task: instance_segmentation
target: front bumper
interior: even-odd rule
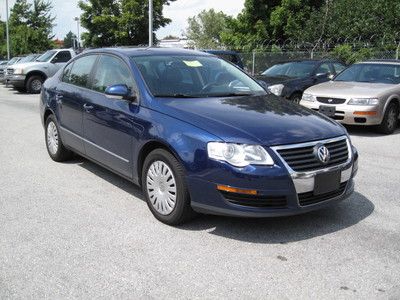
[[[270,167],[247,167],[240,171],[223,163],[218,163],[223,166],[202,176],[189,176],[187,180],[191,198],[191,205],[195,211],[202,213],[240,217],[265,217],[284,216],[300,214],[319,209],[341,201],[350,196],[354,190],[354,183],[353,179],[358,169],[358,155],[354,147],[352,150],[351,161],[332,169],[341,171],[340,189],[315,198],[318,201],[304,202],[303,198],[312,199],[316,175],[328,171],[324,169],[300,175],[289,172],[285,165],[275,155],[274,159],[277,165]],[[227,194],[216,189],[218,185],[232,186],[241,189],[254,189],[258,191],[257,198],[252,198],[237,194]],[[256,205],[248,205],[247,201],[258,204]],[[268,204],[263,206],[257,205],[261,203]]]
[[[9,85],[11,85],[16,88],[23,88],[25,87],[25,83],[26,75],[8,75],[10,76],[6,76],[6,83]]]
[[[330,104],[321,103],[317,101],[313,102],[307,101],[301,101],[300,104],[301,105],[308,108],[318,112],[321,105],[325,106],[334,107],[336,111],[334,116],[331,117],[342,124],[351,125],[377,125],[381,124],[383,117],[383,112],[380,106],[361,106],[357,105],[337,104],[336,105]]]

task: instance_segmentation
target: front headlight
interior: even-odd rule
[[[315,102],[316,100],[316,96],[315,96],[311,94],[309,94],[303,93],[301,101]]]
[[[13,74],[18,74],[19,75],[23,74],[23,68],[15,68]]]
[[[282,94],[282,93],[284,86],[283,84],[275,84],[277,85],[272,85],[268,87],[268,90],[272,93],[278,96],[281,96]]]
[[[379,99],[373,98],[352,98],[348,103],[348,105],[356,105],[373,106],[379,104]]]
[[[218,142],[211,142],[207,144],[207,149],[209,158],[217,160],[225,161],[234,166],[239,167],[244,167],[252,164],[255,165],[266,165],[270,166],[274,165],[274,161],[264,148],[258,145],[252,145],[238,144]]]

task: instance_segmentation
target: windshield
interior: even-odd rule
[[[8,65],[11,65],[18,61],[20,58],[21,57],[15,57],[11,59],[10,60],[8,63]]]
[[[36,61],[41,62],[45,62],[49,61],[52,56],[58,51],[55,50],[50,50],[46,52],[38,58],[37,57]]]
[[[313,61],[305,61],[301,62],[291,62],[278,64],[273,66],[262,73],[264,75],[274,77],[281,77],[298,78],[302,78],[306,77],[311,76],[313,71],[317,64],[317,62]]]
[[[29,55],[21,59],[18,63],[20,63],[31,62],[35,60],[38,55],[36,54],[32,54],[30,55]]]
[[[396,84],[400,84],[400,64],[385,64],[370,63],[366,64],[356,64],[351,66],[338,75],[333,81],[341,81],[362,82],[375,83]]]
[[[232,96],[241,95],[262,95],[267,93],[256,81],[234,66],[220,58],[212,56],[132,56],[131,58],[136,64],[152,94],[156,97],[178,97],[182,98]]]

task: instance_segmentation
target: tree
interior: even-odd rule
[[[10,17],[10,23],[11,51],[13,55],[17,55],[29,53],[36,53],[44,51],[52,47],[53,45],[52,38],[54,37],[52,34],[53,23],[55,19],[50,12],[52,8],[50,3],[43,0],[33,0],[32,4],[27,2],[27,0],[17,0],[11,10]]]
[[[67,48],[73,48],[76,44],[76,38],[77,38],[75,34],[74,34],[70,31],[69,31],[64,38],[63,43],[64,41],[64,47]]]
[[[89,31],[81,35],[85,45],[97,47],[103,46],[134,45],[147,44],[148,38],[148,0],[80,0],[78,4],[82,10],[81,21],[82,26]],[[153,25],[154,31],[170,23],[170,19],[163,17],[163,5],[167,5],[176,0],[154,0],[153,9]]]
[[[282,0],[280,5],[277,6],[272,10],[270,18],[270,24],[272,31],[272,36],[276,39],[285,40],[289,38],[295,38],[299,36],[303,30],[304,25],[310,17],[313,12],[320,9],[324,3],[324,0]]]
[[[220,35],[223,41],[223,42],[231,47],[240,49],[243,48],[253,49],[260,45],[265,40],[272,37],[272,32],[270,24],[270,15],[274,8],[280,4],[282,0],[246,0],[243,9],[236,18],[231,18],[227,23],[228,29]]]
[[[193,41],[193,46],[198,48],[209,49],[218,48],[222,46],[221,37],[221,33],[227,30],[227,22],[228,16],[221,12],[217,12],[213,9],[209,10],[204,10],[197,15],[188,19],[188,23],[189,25],[186,33],[189,40]]]

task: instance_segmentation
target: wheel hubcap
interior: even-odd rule
[[[162,161],[154,161],[150,166],[147,172],[146,181],[146,187],[148,196],[151,204],[156,211],[162,215],[167,215],[171,213],[175,207],[176,203],[176,184],[174,176],[172,171],[167,164]]]
[[[42,82],[38,79],[36,79],[32,81],[31,85],[33,90],[35,91],[39,91],[41,90]]]
[[[52,155],[54,155],[57,153],[58,149],[59,140],[58,139],[58,131],[56,126],[53,121],[49,122],[47,129],[47,145],[49,150]]]

